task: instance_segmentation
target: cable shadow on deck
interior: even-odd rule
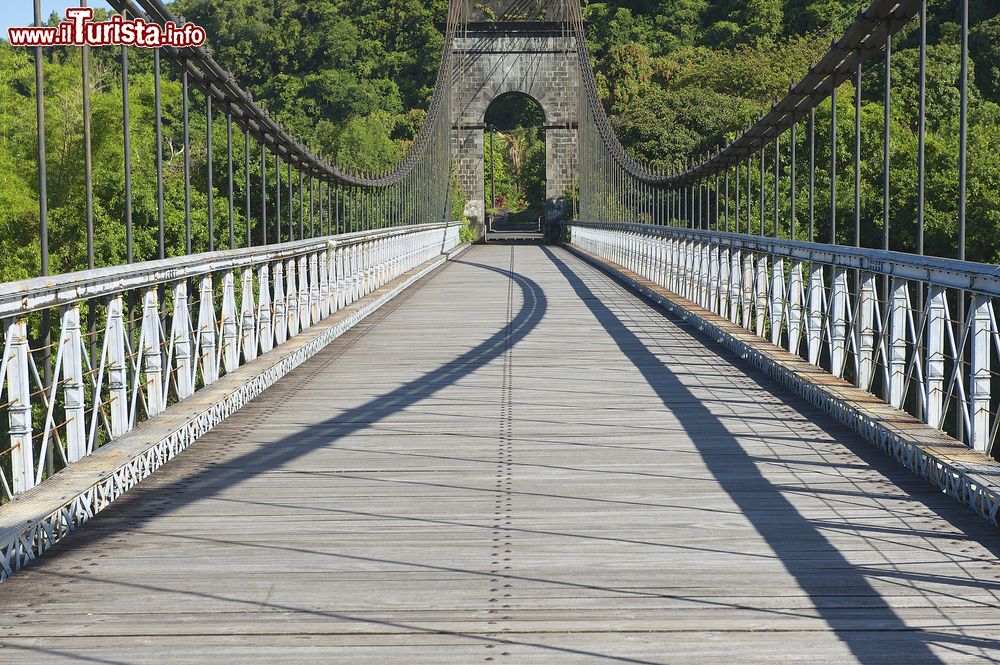
[[[575,271],[548,248],[542,249],[622,352],[690,435],[696,446],[699,436],[711,437],[715,447],[711,453],[701,455],[705,466],[769,546],[799,586],[812,600],[818,614],[850,650],[860,664],[884,663],[886,654],[875,632],[847,628],[842,613],[822,602],[822,598],[831,594],[831,587],[815,564],[802,558],[802,551],[824,551],[840,580],[840,589],[851,589],[869,599],[868,612],[875,612],[873,623],[876,629],[892,635],[895,643],[905,642],[907,651],[906,662],[935,664],[944,662],[930,649],[930,645],[961,644],[967,647],[983,648],[983,640],[908,627],[870,582],[869,577],[902,580],[932,581],[944,585],[956,583],[954,578],[885,571],[851,564],[812,521],[801,514],[785,495],[788,489],[777,486],[763,476],[756,463],[756,458],[748,454],[737,439],[708,407],[697,398],[664,361],[649,349],[647,344],[593,292]],[[810,406],[790,400],[754,377],[757,385],[800,410]],[[706,338],[699,337],[699,341],[722,357],[731,358],[731,354]],[[666,395],[684,395],[683,408],[674,409]],[[852,447],[851,451],[866,461],[871,461],[871,450],[861,451]],[[656,305],[636,296],[671,320],[676,319]],[[786,517],[779,525],[773,518],[776,509]],[[753,485],[753,493],[747,493],[747,485]],[[987,543],[982,543],[989,551],[996,551]],[[721,441],[725,453],[717,452]],[[730,487],[732,477],[739,487]]]

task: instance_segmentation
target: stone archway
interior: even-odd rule
[[[538,3],[545,7],[525,13],[511,0],[492,0],[477,4],[478,13],[455,41],[455,68],[453,84],[453,147],[459,183],[468,199],[466,214],[477,224],[482,224],[485,210],[484,163],[485,116],[488,108],[497,98],[510,93],[521,93],[535,100],[544,112],[546,149],[546,218],[551,221],[560,217],[564,203],[564,195],[575,179],[579,71],[575,40],[565,24],[565,11],[560,0]],[[492,10],[482,5],[496,5]]]
[[[489,156],[491,128],[495,130],[498,156],[502,163],[499,179],[495,193],[491,189],[490,159],[485,157],[485,193],[487,216],[494,205],[491,198],[495,194],[504,197],[504,208],[514,216],[508,222],[520,225],[530,218],[533,222],[544,213],[546,201],[546,153],[544,112],[536,100],[518,91],[499,95],[487,109],[485,118],[486,134],[484,156]]]

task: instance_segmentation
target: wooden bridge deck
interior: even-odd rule
[[[491,246],[472,249],[338,341],[187,451],[37,563],[0,586],[0,662],[194,663],[301,662],[328,663],[883,663],[994,662],[1000,658],[1000,550],[995,530],[889,461],[844,429],[566,252],[537,246]]]

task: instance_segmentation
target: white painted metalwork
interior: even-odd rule
[[[1000,376],[994,371],[1000,352],[996,312],[1000,291],[1000,266],[882,251],[670,227],[623,223],[573,223],[569,224],[572,245],[627,268],[815,364],[952,435],[978,451],[990,453],[997,440]],[[963,311],[964,304],[965,320],[956,320],[954,313]]]
[[[459,242],[459,225],[438,223],[370,231],[249,249],[225,251],[0,284],[0,330],[4,334],[0,373],[0,487],[4,501],[36,485],[50,473],[76,461],[208,385],[418,265],[454,248]],[[54,321],[51,346],[38,339],[43,315]]]

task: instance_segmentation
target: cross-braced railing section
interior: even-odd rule
[[[378,174],[331,163],[288,133],[204,47],[98,50],[80,48],[83,204],[51,216],[61,222],[79,214],[79,223],[50,234],[50,183],[78,174],[48,172],[46,89],[52,94],[45,67],[68,66],[47,58],[42,45],[34,49],[37,138],[38,264],[20,266],[14,274],[41,275],[36,279],[0,285],[0,338],[4,343],[0,374],[0,501],[8,500],[202,388],[275,347],[407,269],[457,244],[458,228],[452,225],[451,96],[453,39],[458,21],[459,3],[450,4],[440,69],[426,118],[400,162]],[[108,0],[119,16],[162,25],[185,23],[161,0]],[[122,195],[95,202],[96,162],[113,171],[121,164]],[[118,109],[101,124],[99,141],[92,141],[91,96],[100,94],[102,107]],[[151,95],[130,94],[130,85],[147,85],[146,70],[152,73]],[[50,235],[62,243],[51,256],[62,262],[50,266]],[[116,239],[121,222],[124,242],[100,243],[102,234]],[[43,25],[41,3],[35,0],[35,23]],[[106,95],[120,91],[120,105]]]
[[[263,247],[198,254],[190,257],[73,273],[0,285],[0,329],[4,350],[0,367],[0,499],[7,500],[133,429],[137,425],[291,339],[379,287],[458,244],[459,227],[454,224],[427,224]],[[39,335],[43,315],[53,320],[50,344]],[[81,323],[89,319],[98,323],[91,331]]]
[[[343,156],[342,148],[329,144],[313,149],[291,134],[237,82],[239,77],[214,59],[207,47],[101,48],[67,46],[34,48],[36,151],[33,177],[37,173],[38,227],[37,263],[28,254],[11,274],[48,274],[239,247],[259,246],[338,234],[452,220],[451,116],[452,46],[458,10],[450,10],[439,72],[426,117],[399,163],[376,172],[350,164],[363,161],[364,155]],[[71,65],[49,56],[48,49],[79,50],[82,174],[51,157],[57,142],[45,128],[62,101],[46,68],[60,67],[57,77],[64,77]],[[185,24],[162,0],[108,0],[120,18],[142,20],[149,24]],[[80,180],[81,206],[68,206],[60,186]],[[92,100],[105,111],[100,126],[92,126]],[[41,27],[47,19],[35,0],[35,24]],[[327,154],[336,151],[346,163],[332,164]],[[51,253],[50,240],[61,243]],[[98,181],[115,185],[94,188]]]
[[[933,427],[944,430],[980,452],[993,453],[1000,426],[1000,331],[996,320],[1000,297],[1000,267],[909,254],[641,224],[571,224],[571,244],[622,266],[883,399],[888,405],[907,411]]]
[[[9,499],[200,388],[277,345],[429,252],[440,253],[445,239],[426,224],[448,225],[451,219],[451,125],[452,41],[458,12],[451,7],[437,81],[425,121],[399,163],[379,174],[333,165],[288,133],[203,47],[138,49],[124,45],[115,51],[80,48],[83,204],[51,216],[64,222],[78,214],[79,223],[50,234],[50,184],[78,176],[59,163],[54,178],[49,174],[46,91],[53,92],[44,68],[57,66],[40,45],[34,49],[37,145],[38,263],[19,265],[11,274],[41,275],[39,279],[0,285],[0,332],[4,351],[0,372],[0,500]],[[184,24],[161,0],[109,0],[120,16],[158,24]],[[95,164],[121,164],[122,195],[95,202]],[[118,107],[98,128],[100,140],[92,141],[91,97],[100,93],[102,108]],[[130,84],[145,85],[147,69],[152,73],[152,95],[131,95]],[[50,236],[60,238],[55,265],[50,265]],[[34,4],[36,26],[45,21],[38,0]],[[122,229],[123,242],[98,242],[103,234],[115,239]],[[108,89],[120,91],[120,106],[107,97]],[[167,224],[170,218],[183,219],[183,227]]]

